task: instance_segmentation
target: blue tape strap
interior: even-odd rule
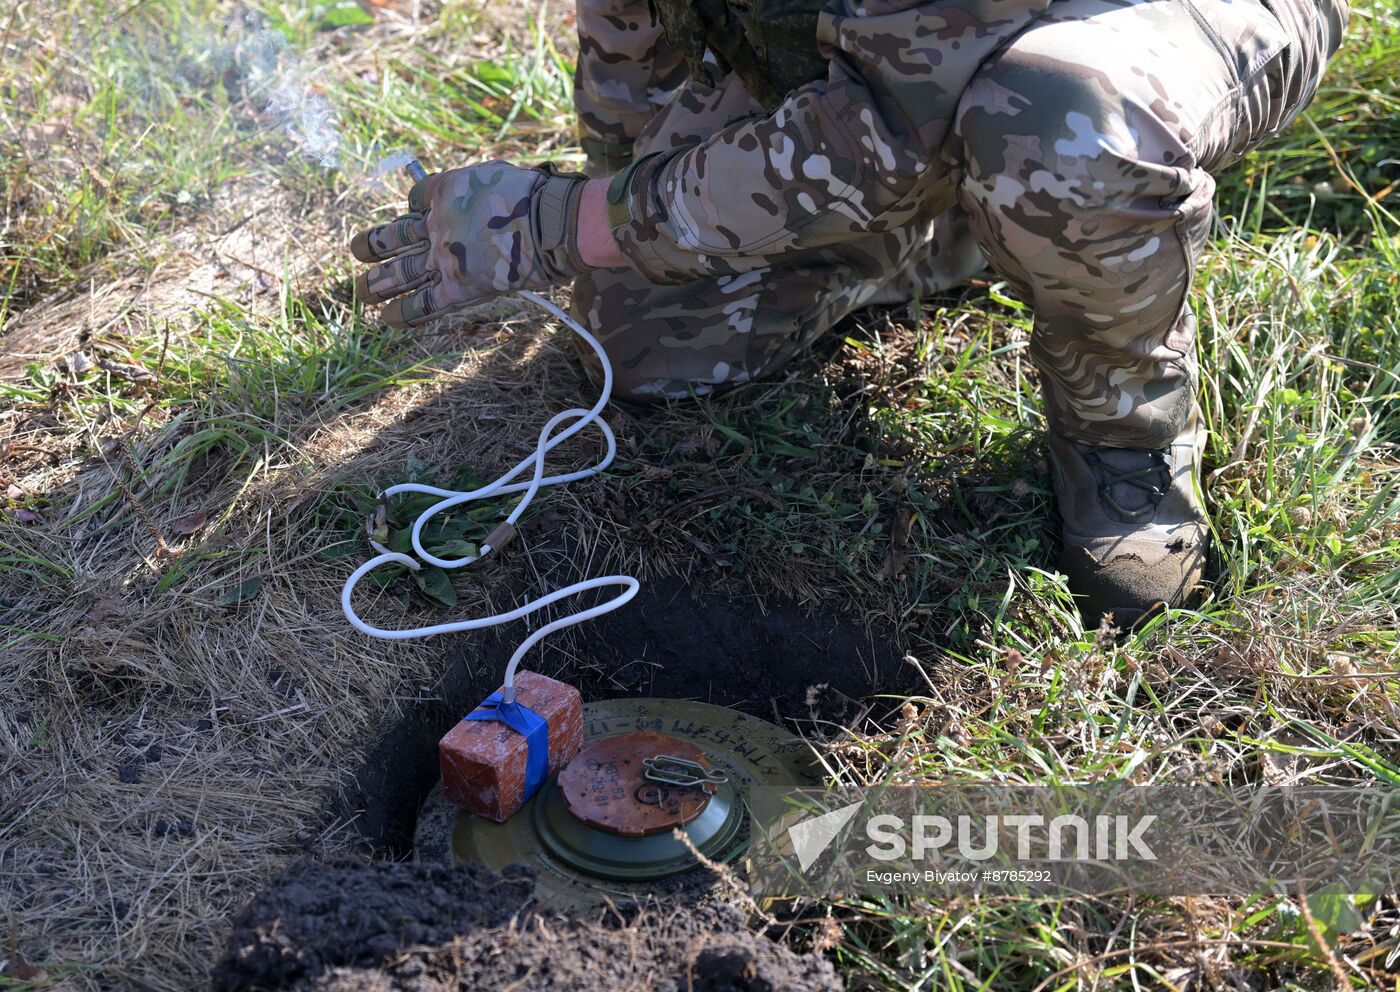
[[[517,701],[507,704],[503,702],[500,692],[494,692],[475,710],[463,718],[470,721],[500,722],[514,729],[526,739],[527,753],[524,792],[524,800],[528,801],[542,786],[547,776],[549,760],[548,725],[544,717]]]

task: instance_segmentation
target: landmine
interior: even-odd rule
[[[742,858],[750,840],[745,793],[751,786],[807,786],[818,778],[808,745],[778,726],[734,709],[682,700],[645,698],[600,701],[583,706],[583,750],[504,823],[452,806],[440,785],[424,804],[415,838],[415,860],[444,864],[478,863],[500,870],[519,863],[535,868],[537,895],[557,906],[579,908],[700,884],[696,851],[709,861],[731,865]],[[683,783],[699,778],[695,785],[660,782],[645,775],[648,760]]]

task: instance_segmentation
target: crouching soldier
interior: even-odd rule
[[[1188,304],[1194,268],[1208,237],[1216,173],[1286,125],[1310,100],[1348,17],[1343,0],[579,0],[577,106],[592,178],[493,161],[428,177],[413,189],[409,215],[355,237],[354,254],[373,265],[359,288],[392,324],[416,325],[493,294],[572,281],[574,315],[600,338],[615,371],[615,394],[638,399],[683,398],[751,380],[781,367],[856,308],[937,293],[989,267],[1035,310],[1031,353],[1041,373],[1055,489],[1065,529],[1061,565],[1091,624],[1109,611],[1124,626],[1158,603],[1183,604],[1201,580],[1210,535],[1198,485],[1204,433],[1196,398],[1195,321]]]

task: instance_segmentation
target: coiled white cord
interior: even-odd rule
[[[614,575],[580,581],[533,600],[512,611],[479,618],[401,630],[384,629],[367,624],[354,611],[350,599],[359,580],[384,563],[399,563],[417,572],[423,561],[444,569],[462,568],[487,556],[493,549],[490,543],[482,543],[479,555],[453,560],[441,559],[428,552],[421,543],[422,529],[431,517],[465,503],[513,492],[524,492],[502,526],[492,534],[510,533],[541,487],[582,480],[605,470],[616,457],[615,434],[600,415],[610,398],[614,371],[598,339],[551,302],[532,292],[521,292],[523,297],[554,316],[587,342],[601,362],[604,379],[600,396],[591,409],[574,408],[561,412],[549,420],[541,430],[535,451],[495,481],[468,493],[411,483],[391,486],[380,495],[381,500],[404,492],[423,493],[444,497],[417,517],[410,534],[416,557],[392,551],[370,538],[370,544],[380,553],[357,568],[347,580],[341,594],[341,608],[351,624],[367,635],[388,640],[400,640],[483,628],[516,620],[565,598],[596,588],[618,586],[623,589],[610,599],[585,610],[551,622],[533,632],[517,647],[506,668],[502,698],[505,703],[514,703],[514,678],[521,659],[530,648],[553,632],[615,610],[630,601],[639,590],[639,581],[632,576]],[[597,465],[570,473],[546,478],[543,473],[546,453],[591,424],[596,425],[606,440],[606,454]],[[511,482],[529,467],[534,467],[529,482]]]

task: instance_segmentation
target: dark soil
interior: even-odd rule
[[[682,908],[624,906],[588,920],[564,918],[533,907],[528,871],[499,874],[476,866],[455,869],[398,863],[319,863],[307,860],[284,872],[235,919],[227,955],[212,971],[214,992],[301,990],[323,992],[444,992],[460,990],[564,990],[582,992],[838,992],[843,988],[830,963],[818,955],[804,955],[745,929],[741,912],[720,902]]]
[[[739,909],[688,889],[649,906],[565,917],[533,905],[530,868],[515,868],[501,876],[480,865],[457,868],[401,863],[318,862],[308,859],[282,875],[236,918],[227,956],[212,971],[215,990],[438,991],[453,989],[558,989],[573,992],[815,992],[842,988],[828,961],[804,955],[748,930]],[[563,633],[531,660],[536,669],[579,686],[586,700],[636,696],[684,698],[731,706],[799,730],[851,722],[873,693],[897,689],[910,677],[897,646],[836,611],[755,597],[750,590],[696,589],[680,579],[647,582],[628,607]],[[330,820],[354,819],[370,856],[400,858],[409,855],[418,811],[438,778],[437,741],[450,726],[499,685],[507,660],[523,632],[515,624],[480,634],[461,655],[446,662],[436,697],[416,704],[383,732]]]
[[[857,619],[819,604],[801,605],[765,597],[761,602],[747,587],[696,589],[680,578],[645,581],[637,597],[622,609],[558,634],[526,664],[578,687],[586,700],[634,696],[684,698],[733,707],[801,731],[815,719],[838,724],[853,719],[869,695],[910,688],[911,671],[893,640],[865,630]],[[438,779],[437,742],[443,733],[499,685],[507,662],[523,633],[517,624],[483,632],[469,650],[445,664],[436,699],[418,703],[383,733],[333,817],[354,818],[370,852],[398,857],[409,855],[419,807]]]

